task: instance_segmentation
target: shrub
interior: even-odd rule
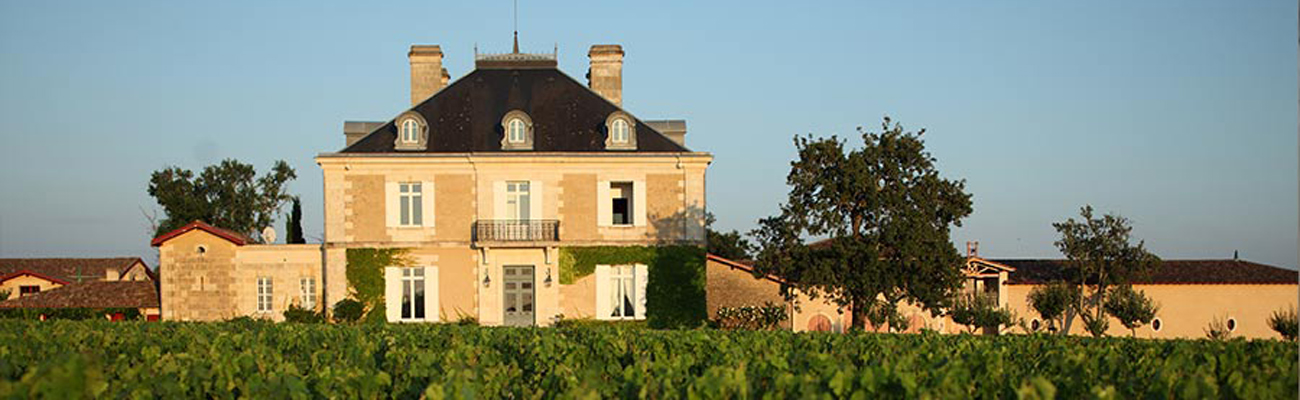
[[[1229,338],[1231,334],[1231,331],[1227,325],[1224,318],[1220,317],[1216,317],[1206,326],[1205,331],[1207,338],[1214,340],[1225,340]]]
[[[1127,284],[1110,289],[1110,295],[1106,300],[1104,306],[1106,313],[1118,319],[1135,336],[1137,328],[1150,322],[1155,318],[1158,308],[1142,291],[1136,290]]]
[[[296,305],[291,305],[283,314],[285,322],[304,323],[324,323],[326,319],[323,312],[319,312],[308,309],[302,308]]]
[[[1292,306],[1287,309],[1274,311],[1268,319],[1268,323],[1271,328],[1289,341],[1295,341],[1300,334],[1300,320],[1297,316],[1296,307]]]
[[[1109,328],[1109,320],[1106,318],[1093,318],[1088,315],[1090,314],[1083,313],[1082,316],[1085,330],[1095,337],[1100,337],[1104,336]]]
[[[1000,326],[1010,324],[1014,321],[1010,310],[998,307],[998,301],[996,297],[986,294],[967,292],[958,296],[949,312],[952,319],[955,323],[967,326],[969,331],[973,333],[978,328],[994,329],[996,331]]]
[[[1028,302],[1031,309],[1038,313],[1042,320],[1048,324],[1048,330],[1064,333],[1061,328],[1064,324],[1067,311],[1078,301],[1079,293],[1078,288],[1063,282],[1057,282],[1033,288],[1028,295]]]
[[[717,310],[716,323],[719,328],[726,329],[765,330],[773,330],[781,328],[780,324],[788,319],[788,314],[785,306],[768,302],[762,306],[722,307]]]
[[[355,322],[361,319],[365,312],[365,305],[354,299],[346,298],[338,302],[334,305],[332,314],[334,321],[338,322],[347,323]]]

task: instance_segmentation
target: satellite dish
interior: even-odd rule
[[[275,242],[277,238],[275,229],[269,226],[264,228],[261,232],[261,237],[264,243],[271,244]]]

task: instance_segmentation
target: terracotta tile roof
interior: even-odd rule
[[[1297,280],[1300,276],[1297,271],[1243,260],[1164,260],[1150,272],[1149,277],[1139,279],[1132,282],[1142,284],[1297,284]],[[1039,284],[1061,279],[1065,259],[1006,259],[993,261],[1016,268],[1015,272],[1009,274],[1007,284]]]
[[[440,153],[503,152],[501,144],[503,136],[502,119],[510,110],[522,110],[533,122],[534,131],[533,152],[690,152],[636,117],[635,127],[637,148],[633,150],[606,150],[606,120],[613,113],[622,109],[551,65],[544,67],[531,66],[524,68],[480,68],[459,79],[411,109],[428,121],[429,128],[427,149],[401,153]],[[344,149],[339,153],[394,153],[397,130],[392,120]]]
[[[157,308],[160,304],[157,289],[153,281],[100,281],[94,282],[77,283],[30,295],[0,302],[0,308]]]
[[[720,263],[734,269],[739,269],[751,274],[754,274],[754,262],[751,260],[743,260],[737,261],[728,259],[709,253],[706,258],[708,261],[712,261]],[[776,283],[786,283],[782,278],[772,275],[767,275],[763,278]]]
[[[56,279],[60,281],[73,283],[85,281],[104,281],[107,269],[116,269],[119,274],[123,274],[132,266],[139,263],[148,270],[139,257],[119,257],[117,258],[14,258],[0,259],[0,281],[5,281],[12,277],[29,273],[38,276]],[[152,271],[148,272],[152,278]]]
[[[193,221],[193,222],[157,237],[151,241],[151,246],[156,247],[169,240],[195,229],[202,230],[227,240],[239,246],[254,242],[253,240],[242,234],[229,230],[212,226],[201,221]]]

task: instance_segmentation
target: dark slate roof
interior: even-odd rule
[[[0,308],[156,308],[160,306],[157,288],[152,281],[100,281],[73,284],[34,294],[0,302]]]
[[[31,273],[68,282],[91,281],[100,281],[105,279],[107,269],[116,268],[119,274],[123,274],[133,265],[138,262],[144,264],[139,257],[119,257],[117,258],[16,258],[0,259],[0,280],[25,273]]]
[[[476,70],[446,87],[414,108],[429,124],[429,137],[427,150],[404,150],[399,153],[521,152],[501,150],[501,143],[504,133],[500,123],[507,112],[517,109],[525,112],[534,123],[533,152],[689,152],[686,148],[674,142],[638,119],[636,125],[637,150],[605,150],[605,123],[609,115],[620,108],[582,84],[555,68],[535,68],[491,69],[485,68]],[[340,153],[393,153],[397,130],[392,120],[344,150]]]
[[[1297,271],[1243,260],[1164,260],[1150,272],[1149,276],[1136,279],[1133,283],[1144,284],[1296,284],[1299,276]],[[1062,266],[1066,261],[1062,259],[1004,259],[992,261],[1016,268],[1008,277],[1007,284],[1040,284],[1062,279]]]

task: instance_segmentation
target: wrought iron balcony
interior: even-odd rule
[[[478,242],[553,242],[559,240],[558,230],[559,220],[479,220],[474,223],[474,239]]]

